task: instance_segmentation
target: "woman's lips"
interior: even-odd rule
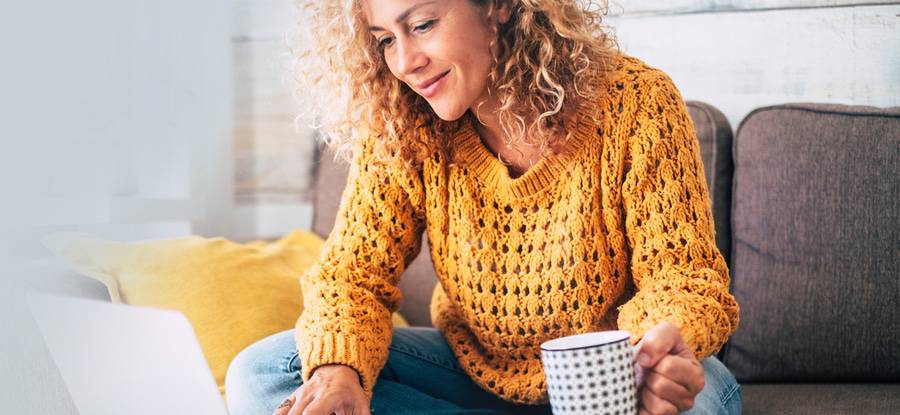
[[[419,94],[426,98],[429,98],[435,95],[437,91],[443,83],[446,78],[446,76],[449,72],[449,70],[441,75],[435,80],[429,83],[427,83],[425,87],[420,89]]]

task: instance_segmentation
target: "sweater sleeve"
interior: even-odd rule
[[[643,97],[635,99],[637,106],[629,144],[627,167],[622,192],[626,218],[627,241],[631,250],[631,271],[636,290],[635,296],[619,307],[618,326],[633,334],[635,342],[658,323],[667,321],[679,327],[682,337],[700,359],[716,353],[739,325],[739,306],[729,291],[730,277],[728,268],[715,242],[711,205],[704,177],[698,139],[681,95],[668,75],[655,70],[642,91]]]
[[[376,378],[386,362],[392,334],[391,314],[399,308],[403,297],[397,285],[400,275],[421,249],[421,235],[424,229],[423,196],[421,181],[404,171],[374,166],[373,140],[369,139],[357,147],[351,165],[347,183],[342,195],[335,225],[325,242],[318,261],[300,276],[305,308],[296,322],[295,338],[301,364],[302,381],[306,382],[317,367],[327,364],[344,364],[358,371],[363,388],[370,401]]]

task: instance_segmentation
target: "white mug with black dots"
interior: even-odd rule
[[[637,414],[637,387],[635,379],[637,346],[631,346],[630,333],[624,331],[602,331],[562,337],[541,344],[542,365],[544,369],[553,415],[591,415],[595,414],[628,415]]]

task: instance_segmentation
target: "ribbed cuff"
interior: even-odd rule
[[[360,377],[361,384],[367,398],[371,402],[373,389],[378,369],[371,365],[373,359],[366,359],[361,348],[362,344],[354,335],[336,335],[332,333],[322,333],[314,337],[308,336],[301,337],[297,336],[296,340],[301,361],[301,375],[303,382],[307,382],[313,371],[320,366],[330,364],[339,364],[348,366],[356,370]]]
[[[635,339],[640,339],[648,331],[661,322],[667,321],[679,327],[681,336],[687,345],[691,347],[699,360],[717,352],[736,328],[732,326],[730,316],[721,303],[710,297],[693,294],[658,292],[651,293],[639,293],[630,301],[620,308],[618,323],[620,329],[629,331]],[[737,313],[736,309],[732,312]]]

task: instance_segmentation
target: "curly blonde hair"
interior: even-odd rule
[[[337,157],[349,160],[356,145],[365,137],[376,136],[376,151],[380,160],[399,162],[409,169],[418,170],[423,160],[431,156],[445,144],[443,138],[459,129],[462,122],[474,122],[471,112],[455,121],[445,121],[436,116],[427,101],[391,73],[374,37],[369,34],[361,0],[299,0],[296,32],[290,36],[291,70],[295,83],[294,94],[302,108],[298,120],[315,119],[325,143],[333,148]],[[483,9],[486,25],[501,4],[507,5],[511,12],[509,21],[499,26],[491,25],[497,46],[489,83],[500,104],[498,114],[502,129],[508,138],[507,145],[523,142],[539,146],[543,154],[574,134],[565,130],[566,121],[575,111],[580,101],[593,96],[591,78],[609,68],[613,55],[619,53],[618,43],[601,22],[609,9],[606,1],[580,0],[467,0]]]

